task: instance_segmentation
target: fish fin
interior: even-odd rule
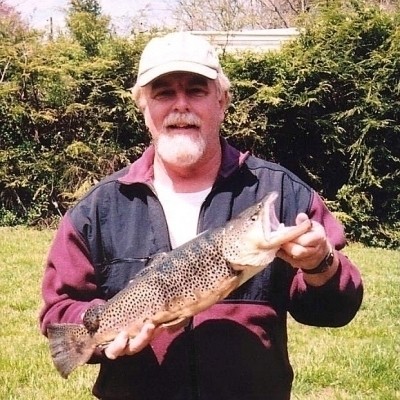
[[[167,328],[169,331],[174,332],[188,325],[190,318],[186,317],[182,317],[171,321],[163,323],[161,326]]]
[[[100,325],[100,323],[101,317],[106,307],[105,304],[96,304],[96,305],[89,307],[86,311],[83,317],[83,324],[87,330],[90,334],[94,334],[98,329]]]
[[[51,354],[55,367],[63,378],[67,378],[70,373],[77,367],[86,363],[91,357],[95,348],[95,341],[84,326],[79,324],[50,324],[47,329],[47,333]]]

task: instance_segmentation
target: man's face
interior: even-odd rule
[[[178,166],[193,166],[203,158],[213,154],[215,150],[219,148],[219,129],[224,116],[226,101],[225,96],[218,91],[216,82],[195,74],[182,72],[167,74],[156,79],[143,88],[142,110],[144,114],[146,124],[152,136],[158,154],[163,161]]]

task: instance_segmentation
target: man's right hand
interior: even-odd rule
[[[158,333],[163,329],[162,327],[156,328],[153,323],[145,323],[138,335],[131,339],[129,337],[127,331],[121,331],[109,345],[105,348],[104,353],[108,359],[115,359],[118,357],[126,355],[132,355],[139,352],[145,348]]]

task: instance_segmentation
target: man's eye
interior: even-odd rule
[[[162,91],[158,91],[154,94],[154,98],[158,99],[159,98],[167,98],[172,96],[173,95],[173,91],[169,90],[160,90]]]
[[[206,90],[202,87],[193,87],[195,88],[190,88],[188,92],[189,92],[190,95],[197,96],[204,96],[206,94]]]

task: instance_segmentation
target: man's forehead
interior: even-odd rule
[[[193,85],[208,85],[209,79],[201,75],[192,73],[184,72],[175,72],[177,73],[172,73],[164,75],[156,79],[149,84],[154,89],[160,87],[168,86],[177,83]]]

